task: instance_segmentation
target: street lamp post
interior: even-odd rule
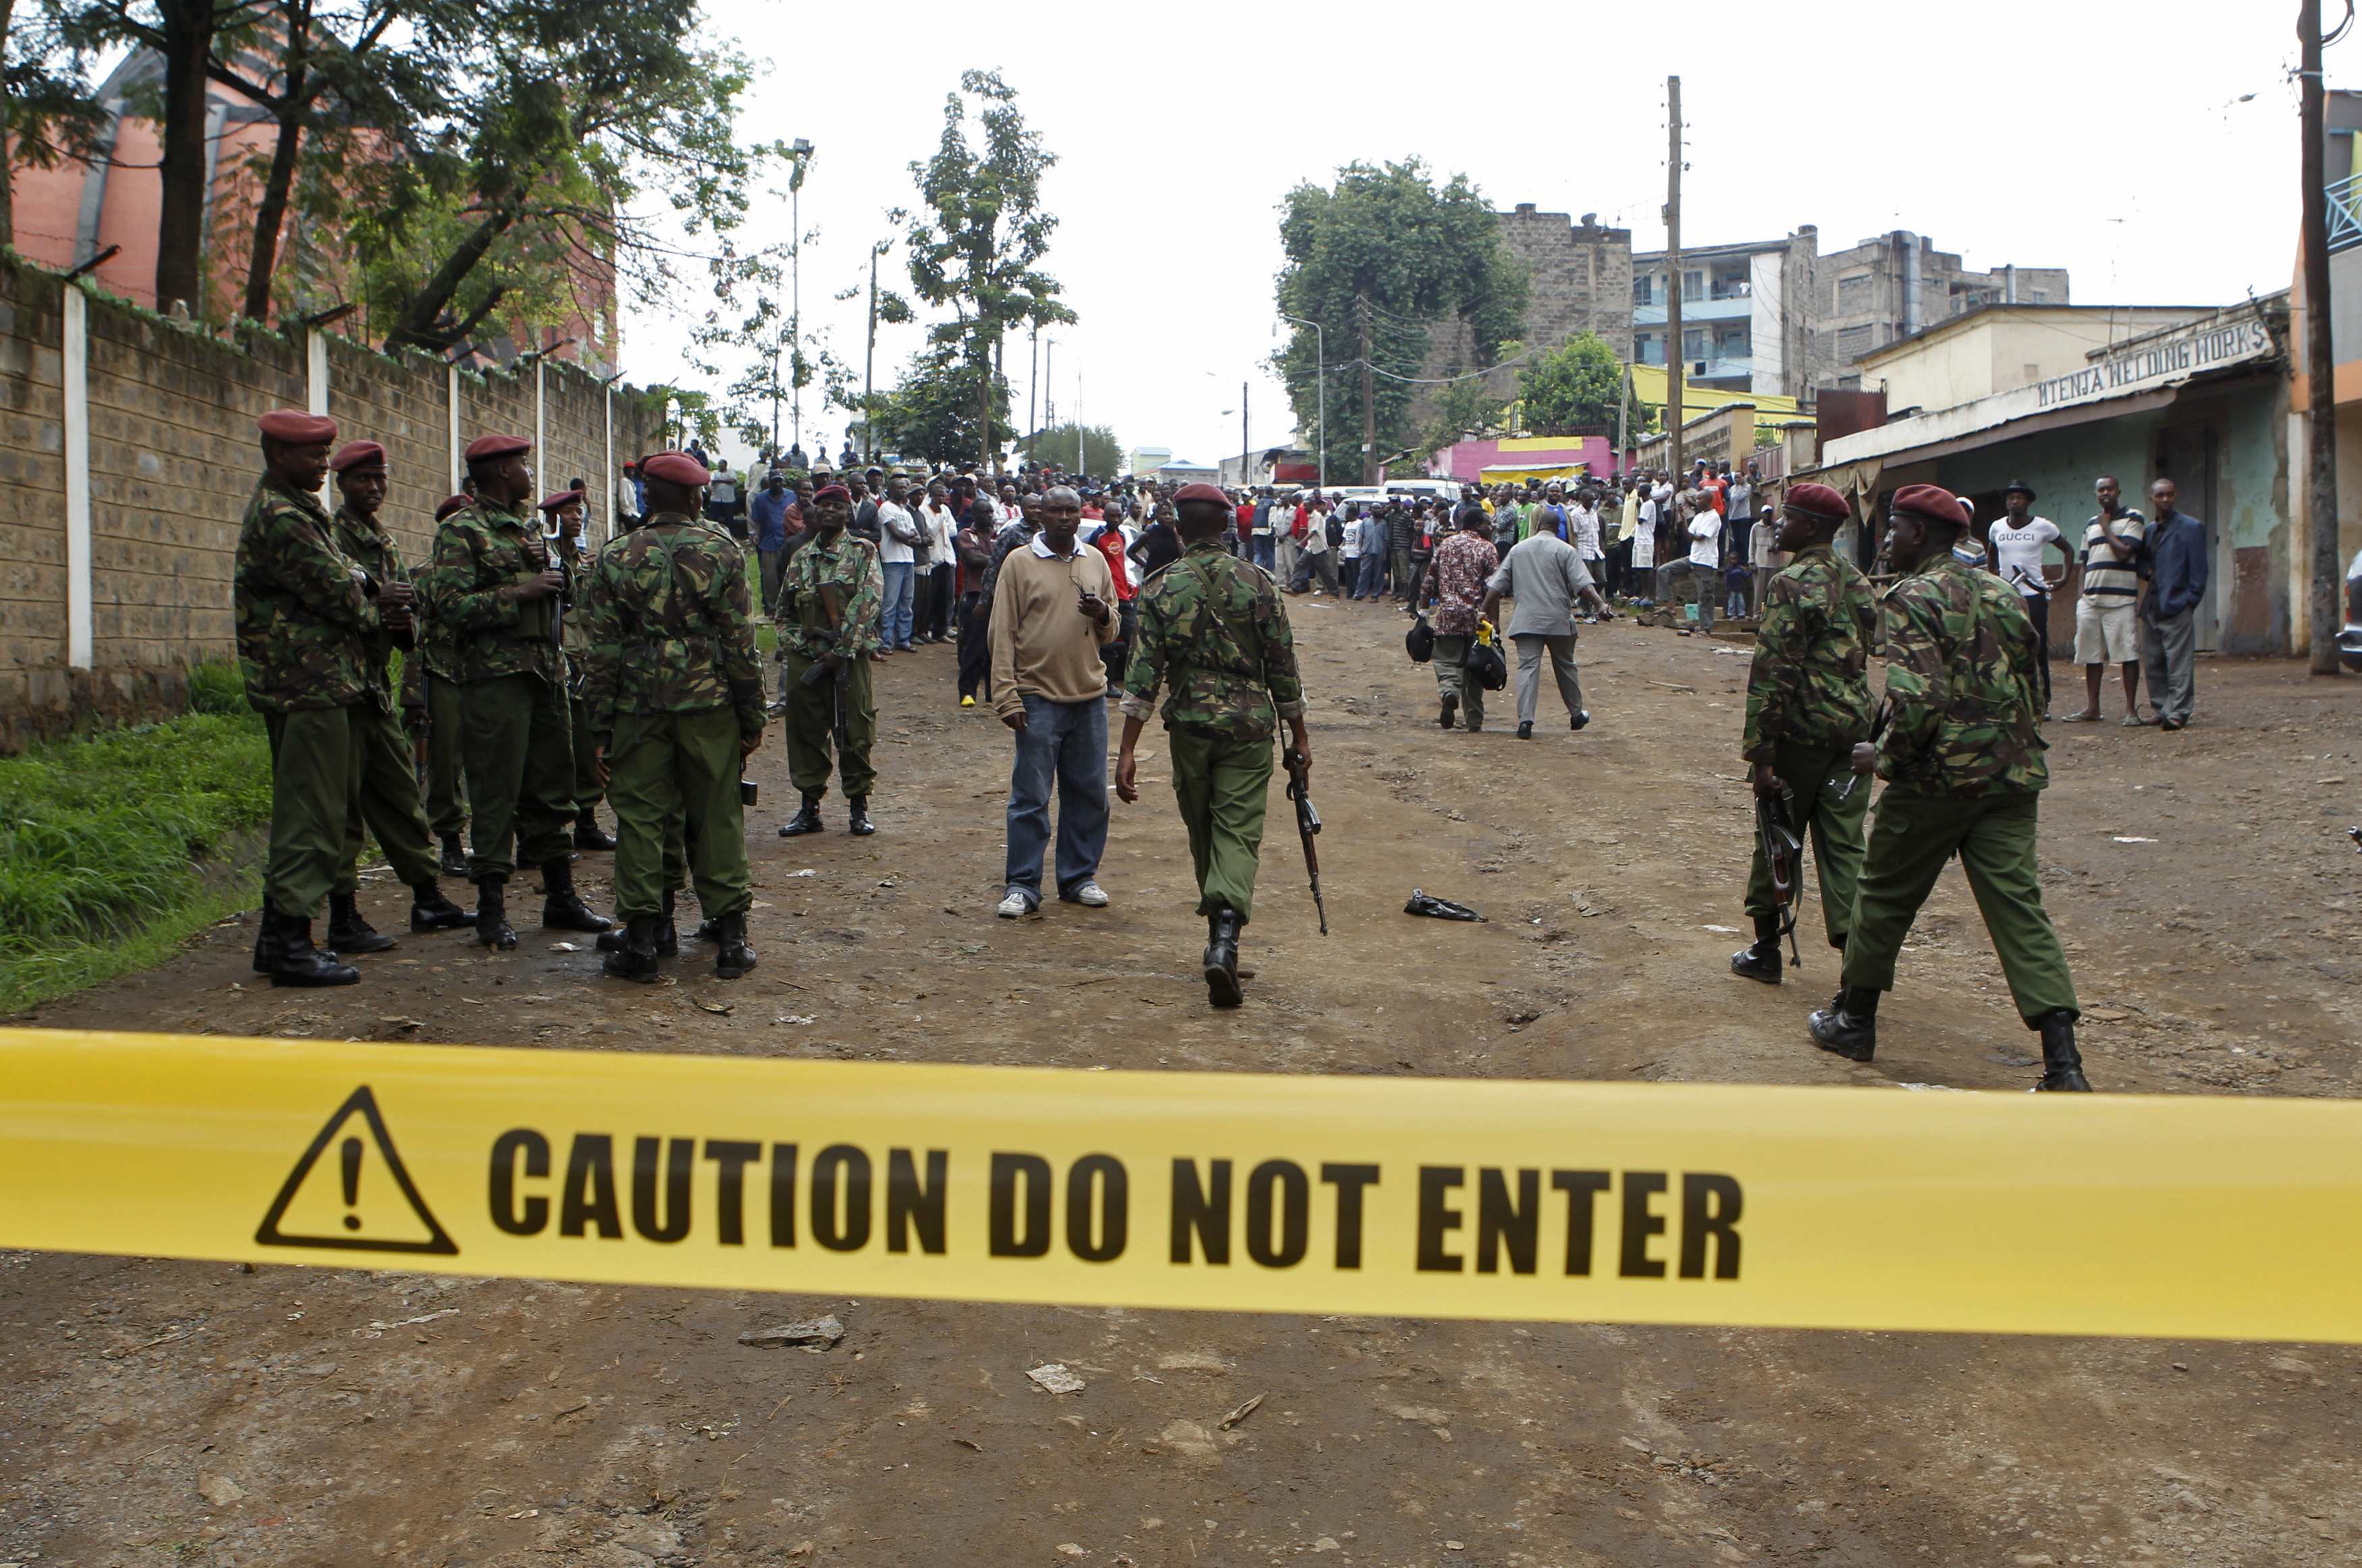
[[[1317,469],[1316,487],[1325,491],[1325,461],[1326,450],[1325,429],[1325,335],[1318,323],[1280,313],[1282,319],[1308,326],[1316,333],[1317,437],[1316,456]]]
[[[791,225],[794,231],[791,240],[791,295],[789,366],[792,439],[795,446],[800,448],[800,266],[802,237],[800,220],[800,192],[814,147],[809,139],[799,138],[789,148],[795,163],[790,177]]]

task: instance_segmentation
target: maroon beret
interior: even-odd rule
[[[1789,486],[1783,504],[1812,516],[1842,522],[1850,516],[1850,508],[1845,497],[1834,488],[1817,482],[1805,482]]]
[[[473,498],[462,493],[452,495],[437,505],[434,513],[435,521],[439,523],[473,503]]]
[[[1891,503],[1891,510],[1909,513],[1938,521],[1956,528],[1964,522],[1960,499],[1951,491],[1932,484],[1915,484],[1904,487],[1896,492]]]
[[[813,497],[814,502],[833,497],[851,502],[850,492],[844,486],[837,484],[830,484],[818,491]]]
[[[538,503],[537,511],[553,512],[570,504],[588,502],[586,492],[571,489],[568,489],[547,496]]]
[[[257,421],[258,429],[262,436],[275,441],[291,445],[325,445],[335,442],[337,427],[333,419],[295,410],[281,409],[263,414]]]
[[[347,444],[331,458],[329,465],[332,471],[341,473],[350,469],[370,464],[384,466],[387,458],[386,449],[376,441],[361,440]]]
[[[532,441],[521,436],[501,434],[489,434],[479,437],[465,447],[463,457],[468,463],[472,464],[532,451]]]
[[[1228,509],[1231,504],[1229,495],[1214,485],[1201,480],[1182,486],[1171,498],[1175,506],[1187,502],[1206,502]]]
[[[691,456],[679,451],[667,451],[642,458],[639,470],[643,477],[694,488],[708,485],[712,477],[710,471]]]

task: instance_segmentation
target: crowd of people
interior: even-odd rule
[[[466,447],[467,486],[438,507],[432,555],[414,575],[384,525],[388,453],[318,416],[281,410],[259,422],[264,472],[241,529],[236,593],[239,654],[273,749],[274,812],[255,969],[282,986],[353,984],[352,957],[390,947],[356,904],[364,831],[411,889],[414,933],[469,928],[486,947],[515,947],[504,886],[524,865],[539,868],[545,928],[594,934],[609,976],[647,982],[680,950],[676,895],[692,884],[721,978],[753,970],[744,767],[778,721],[798,802],[780,835],[820,834],[832,778],[845,797],[845,832],[874,834],[875,664],[954,643],[950,694],[964,712],[988,707],[1013,734],[999,917],[1038,915],[1049,884],[1062,903],[1098,909],[1110,796],[1136,802],[1138,737],[1160,716],[1209,934],[1202,960],[1211,1002],[1235,1006],[1276,739],[1307,788],[1311,753],[1286,599],[1393,602],[1417,617],[1407,643],[1435,668],[1440,727],[1479,731],[1515,645],[1518,738],[1532,738],[1546,669],[1576,732],[1589,723],[1574,655],[1578,628],[1629,605],[1695,635],[1712,631],[1715,608],[1759,618],[1743,748],[1758,794],[1816,855],[1827,940],[1845,954],[1845,987],[1810,1022],[1822,1046],[1866,1061],[1903,936],[1948,856],[1965,865],[2027,1024],[2043,1035],[2046,1088],[2082,1088],[2071,981],[2041,902],[2033,845],[2048,691],[2048,548],[2064,543],[2027,484],[2010,485],[1999,517],[1931,484],[1900,490],[1869,562],[1850,502],[1814,482],[1759,501],[1753,476],[1698,463],[1678,486],[1661,472],[1361,498],[1273,486],[1246,491],[955,465],[800,473],[766,460],[751,493],[698,451],[666,451],[632,463],[623,526],[593,552],[582,480],[535,501],[530,441],[495,431]],[[2190,723],[2191,621],[2205,585],[2202,530],[2160,478],[2143,518],[2103,476],[2084,542],[2075,638],[2094,718],[2107,665],[2119,665],[2130,723]],[[1778,984],[1783,914],[1762,839],[1745,900],[1757,940],[1732,959],[1736,974]],[[613,851],[614,916],[593,911],[574,889],[575,854]],[[477,889],[472,911],[446,899],[437,879],[463,875]],[[1886,779],[1873,830],[1856,776]],[[1871,653],[1889,661],[1884,699],[1869,696]],[[1109,703],[1123,720],[1110,782]],[[310,920],[325,900],[330,927],[315,945]]]

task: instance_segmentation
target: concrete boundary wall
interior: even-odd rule
[[[433,506],[452,490],[459,445],[493,429],[543,436],[534,465],[545,491],[584,479],[593,538],[606,535],[621,463],[646,449],[634,399],[568,362],[530,363],[483,377],[425,356],[387,357],[330,334],[254,334],[237,345],[189,329],[39,269],[0,259],[0,753],[17,750],[30,737],[96,723],[139,721],[180,711],[190,664],[233,657],[231,586],[237,527],[260,469],[253,420],[270,407],[323,408],[338,421],[340,439],[374,438],[388,447],[393,483],[386,512],[404,556],[415,566],[431,549]]]

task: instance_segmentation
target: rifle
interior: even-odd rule
[[[823,679],[831,679],[833,701],[833,735],[841,756],[851,745],[849,697],[850,659],[841,653],[845,591],[841,583],[821,583],[815,591],[823,624],[807,629],[811,638],[831,647],[837,657],[833,669],[827,659],[815,660],[799,679],[804,686],[817,686]]]
[[[1756,817],[1759,842],[1778,906],[1778,928],[1775,935],[1788,938],[1791,967],[1802,967],[1794,933],[1800,902],[1803,838],[1791,825],[1794,794],[1783,785],[1777,798],[1758,795]]]
[[[1328,935],[1315,839],[1321,830],[1321,821],[1309,795],[1308,759],[1300,752],[1290,748],[1283,753],[1283,763],[1289,778],[1286,794],[1295,806],[1297,828],[1309,878],[1311,891],[1319,916],[1320,935]]]

